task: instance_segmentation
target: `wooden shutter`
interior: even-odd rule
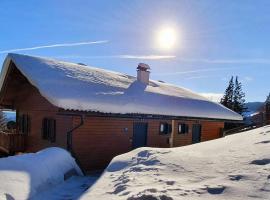
[[[30,116],[28,115],[26,115],[26,134],[29,134],[30,133],[30,129],[31,125],[30,127],[31,120],[30,122]]]
[[[46,118],[44,118],[42,122],[42,139],[48,139],[48,127],[47,129],[48,125],[48,119]]]
[[[172,132],[172,125],[171,124],[167,124],[168,128],[167,130],[167,134],[173,133]]]
[[[55,142],[56,138],[56,121],[54,119],[50,119],[49,122],[49,130],[50,140],[51,142]]]
[[[188,124],[185,124],[185,133],[188,133],[189,132],[189,128]]]

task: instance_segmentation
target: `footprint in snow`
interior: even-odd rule
[[[218,185],[216,186],[208,186],[205,188],[203,189],[207,190],[208,193],[214,195],[222,194],[226,188],[226,187],[222,185]]]
[[[137,154],[139,158],[140,157],[146,157],[147,158],[153,154],[148,150],[143,150],[145,151],[142,151]]]
[[[229,179],[233,181],[237,181],[241,180],[244,176],[242,175],[229,175]]]
[[[110,194],[117,194],[121,192],[122,192],[127,189],[127,186],[125,185],[121,185],[117,186],[113,192]]]
[[[139,195],[133,196],[128,198],[127,200],[172,200],[174,199],[166,195],[156,195],[158,196],[154,195],[149,194],[151,195],[142,194],[144,195]]]
[[[250,163],[250,164],[261,165],[265,165],[270,164],[270,159],[264,158],[266,159],[254,160],[251,162]]]
[[[270,143],[270,140],[266,140],[264,141],[263,141],[255,143],[256,144],[266,144]]]

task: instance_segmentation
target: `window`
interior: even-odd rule
[[[29,115],[24,114],[20,116],[19,116],[18,120],[18,124],[19,132],[23,134],[29,134],[30,130],[30,119]]]
[[[178,124],[178,133],[181,134],[187,134],[189,132],[189,128],[188,124],[183,123],[179,123],[181,124]]]
[[[56,138],[56,120],[54,119],[44,118],[42,124],[42,137],[44,140],[48,140],[52,142],[55,142]]]
[[[163,123],[160,123],[160,134],[165,134],[163,135],[170,134],[172,131],[172,125],[165,122],[161,122]]]

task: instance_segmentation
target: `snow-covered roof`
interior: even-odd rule
[[[217,103],[215,103],[187,89],[175,86],[171,84],[150,80],[148,85],[142,83],[132,76],[99,68],[45,58],[16,54],[8,54],[4,63],[1,74],[0,83],[0,88],[3,88],[3,83],[11,61],[15,64],[18,69],[39,91],[47,100],[57,107],[69,110],[89,111],[106,113],[129,114],[139,114],[162,115],[183,117],[209,118],[213,119],[242,120],[242,116],[232,111]]]

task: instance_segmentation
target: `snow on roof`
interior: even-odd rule
[[[212,102],[205,98],[187,89],[179,87],[166,83],[151,80],[148,85],[139,82],[135,77],[120,73],[89,66],[66,62],[45,58],[31,56],[18,54],[8,54],[2,69],[0,81],[0,87],[1,89],[11,60],[20,71],[39,91],[46,99],[54,105],[60,108],[72,110],[89,111],[106,113],[129,114],[144,114],[173,116],[190,117],[207,118],[233,120],[242,120],[242,116],[232,111],[217,103]]]

